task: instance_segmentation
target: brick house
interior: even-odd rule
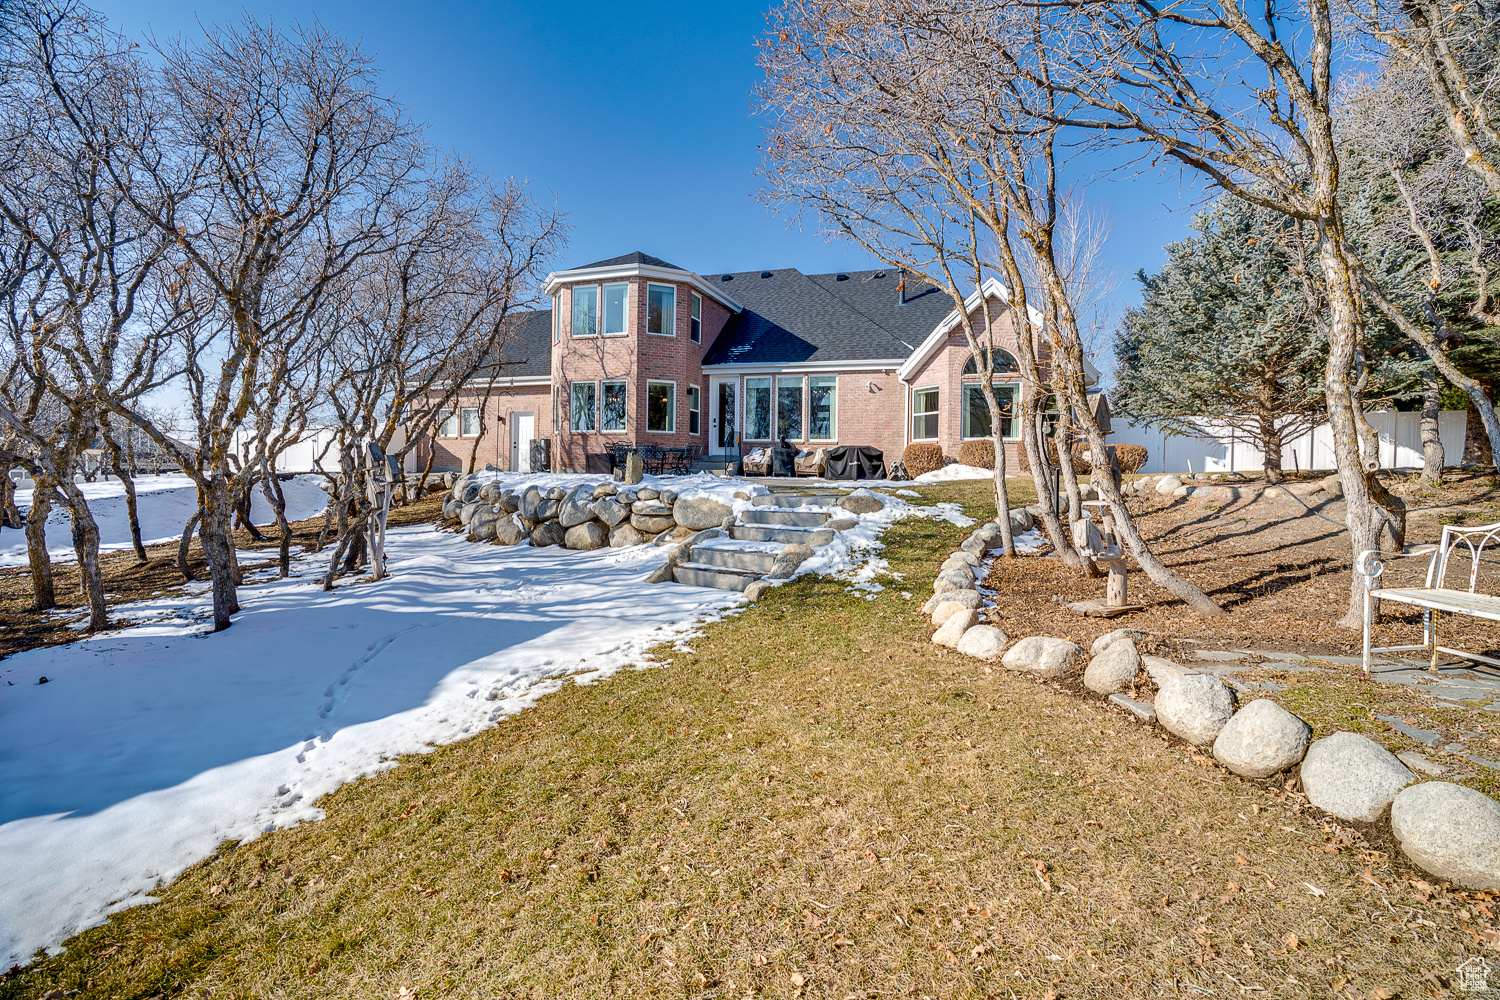
[[[796,269],[701,275],[639,252],[551,274],[544,287],[552,308],[520,316],[495,369],[467,385],[432,441],[420,444],[416,460],[425,465],[428,447],[436,447],[435,470],[492,464],[506,470],[527,470],[531,439],[547,438],[554,470],[605,471],[607,450],[613,442],[694,447],[710,460],[737,456],[785,437],[808,451],[846,443],[880,448],[891,462],[913,441],[936,441],[954,459],[964,439],[990,437],[988,414],[978,389],[980,378],[952,300],[943,290],[887,269],[807,276]],[[994,322],[987,334],[1000,349],[993,380],[1003,400],[1015,405],[1023,391],[1012,353],[1016,344],[1002,285],[992,281],[985,286]],[[1019,428],[1007,420],[1008,459],[1017,460]],[[964,304],[976,317],[981,311],[978,291]]]

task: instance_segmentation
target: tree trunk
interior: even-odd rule
[[[254,541],[264,543],[267,539],[252,522],[253,493],[256,482],[256,477],[252,477],[236,495],[234,507],[235,511],[235,520],[239,526],[244,528]]]
[[[209,567],[213,598],[214,630],[218,631],[230,627],[232,615],[240,610],[237,600],[236,587],[239,582],[239,574],[232,532],[234,498],[230,495],[230,483],[220,475],[200,485],[201,517],[199,524],[199,535]]]
[[[993,475],[998,526],[1001,532],[1003,556],[1011,558],[1016,556],[1010,517],[1010,507],[1007,485],[1005,480],[1006,458],[1001,415],[992,382],[986,380],[980,383],[990,417],[994,452]]]
[[[1283,481],[1283,445],[1282,432],[1278,427],[1274,415],[1263,414],[1258,417],[1260,443],[1263,454],[1263,472],[1268,483],[1279,483]]]
[[[111,469],[124,486],[129,527],[133,549],[140,564],[148,563],[148,555],[143,543],[138,514],[137,497],[132,474],[125,469],[119,445],[106,437],[106,443],[109,450]]]
[[[1435,367],[1427,365],[1422,372],[1423,396],[1423,408],[1421,413],[1420,432],[1423,449],[1423,470],[1421,476],[1422,481],[1430,485],[1441,485],[1445,460],[1444,450],[1440,435],[1439,418],[1441,407],[1441,382]]]
[[[272,470],[265,473],[262,480],[263,491],[274,513],[280,537],[278,548],[278,579],[285,579],[289,574],[289,551],[291,539],[291,531],[285,516],[285,497],[280,485],[279,477]]]
[[[98,631],[109,627],[108,613],[99,561],[99,529],[82,493],[73,482],[63,480],[62,485],[73,523],[73,538],[83,589],[87,597],[90,611],[88,631]]]
[[[194,513],[185,526],[179,540],[176,558],[176,566],[186,581],[191,582],[197,579],[190,565],[188,556],[193,533],[201,518],[201,511]]]
[[[1355,364],[1362,329],[1348,261],[1340,251],[1340,233],[1320,232],[1319,261],[1324,280],[1328,314],[1329,352],[1325,373],[1325,389],[1334,450],[1346,508],[1346,524],[1350,533],[1351,559],[1357,561],[1362,553],[1378,549],[1378,526],[1370,482],[1374,469],[1366,467],[1361,448],[1359,403],[1354,388]],[[1364,618],[1364,577],[1352,572],[1346,613],[1336,622],[1340,628],[1361,629]]]
[[[46,547],[45,530],[46,521],[51,509],[52,483],[43,475],[37,474],[34,479],[32,503],[26,515],[25,531],[33,590],[32,610],[50,610],[56,606],[54,582],[50,560]]]
[[[428,455],[423,469],[417,483],[415,494],[412,500],[419,500],[424,496],[425,484],[430,474],[435,457],[435,448],[427,448]]]
[[[1477,408],[1471,400],[1466,410],[1465,435],[1461,462],[1465,464],[1482,465],[1486,464],[1489,457],[1488,453],[1486,428]]]

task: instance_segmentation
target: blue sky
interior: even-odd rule
[[[244,11],[287,27],[315,16],[334,31],[360,40],[377,57],[386,86],[422,121],[438,144],[466,154],[485,173],[524,176],[571,214],[574,230],[560,266],[577,265],[639,249],[702,273],[791,266],[812,273],[872,266],[859,249],[819,236],[815,220],[797,220],[763,206],[755,197],[763,126],[751,108],[757,77],[754,42],[765,28],[766,0],[712,2],[399,4],[382,0],[287,3],[275,0],[236,3],[205,0],[93,0],[130,37],[194,32],[197,24],[236,21]],[[1074,182],[1087,182],[1089,197],[1107,205],[1115,223],[1107,261],[1120,276],[1122,297],[1135,301],[1134,271],[1159,267],[1164,242],[1182,237],[1197,193],[1174,175],[1112,180],[1092,178],[1089,163],[1073,164]]]

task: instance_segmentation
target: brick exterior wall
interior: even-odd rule
[[[694,290],[686,283],[634,277],[628,279],[625,335],[575,337],[571,328],[573,291],[578,283],[599,286],[599,308],[602,324],[604,285],[615,281],[576,283],[558,289],[557,302],[562,314],[562,338],[552,346],[552,378],[560,393],[559,426],[553,433],[553,468],[560,470],[607,470],[606,450],[617,442],[677,447],[696,445],[701,455],[707,445],[706,384],[700,361],[731,316],[726,307],[708,296],[702,296],[702,334],[700,344],[691,340],[691,303]],[[570,412],[572,382],[623,380],[627,382],[626,425],[622,431],[574,432]],[[647,333],[649,285],[671,285],[675,290],[675,323],[673,336]],[[674,412],[671,431],[648,430],[647,421],[650,382],[672,383]],[[699,430],[691,430],[689,387],[701,389]],[[596,408],[602,412],[602,387],[596,390]],[[596,416],[596,427],[603,421]]]
[[[465,407],[483,407],[482,422],[483,432],[479,437],[475,468],[482,469],[487,463],[506,471],[512,470],[511,441],[514,414],[530,412],[534,415],[534,438],[549,438],[553,436],[550,389],[546,386],[493,387],[486,402],[483,387],[459,393],[453,405],[455,414]],[[417,447],[417,468],[422,468],[426,463],[428,446],[436,449],[432,466],[435,471],[461,471],[467,469],[470,454],[474,447],[474,436],[443,437],[439,424],[436,440],[423,440]]]
[[[906,408],[909,415],[913,411],[915,391],[936,386],[939,390],[938,435],[937,441],[947,458],[957,461],[962,443],[962,385],[979,385],[978,375],[962,376],[962,370],[972,355],[965,332],[960,326],[950,334],[945,342],[910,378],[906,387]],[[988,332],[992,343],[1016,354],[1016,336],[1008,309],[992,301],[992,323]],[[1007,472],[1019,472],[1020,440],[1011,440],[1006,442]],[[995,383],[1020,382],[1020,378],[1000,375]],[[1023,395],[1033,390],[1021,384],[1017,397],[1018,408]],[[909,442],[911,429],[909,425],[904,429]],[[1043,357],[1039,350],[1039,364]],[[1046,377],[1045,366],[1042,373]]]

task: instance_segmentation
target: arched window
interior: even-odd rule
[[[1011,353],[1000,347],[992,348],[993,372],[998,373],[1012,373],[1019,372],[1019,366],[1017,361]],[[977,375],[978,357],[972,354],[961,371],[963,376]]]

